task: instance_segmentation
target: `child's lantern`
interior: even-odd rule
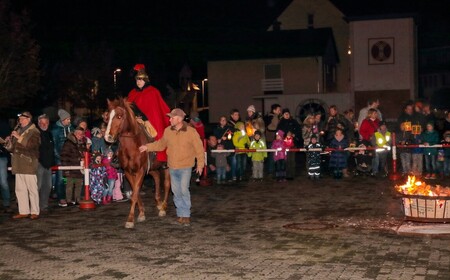
[[[422,129],[421,125],[412,125],[412,130],[411,130],[413,135],[420,135],[422,133]]]

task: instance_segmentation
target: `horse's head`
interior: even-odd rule
[[[117,107],[109,111],[109,119],[106,131],[104,137],[105,141],[111,143],[115,142],[123,129],[124,121],[126,118],[125,110],[121,107]]]
[[[105,141],[111,143],[115,142],[118,138],[120,134],[127,134],[127,132],[129,136],[134,136],[138,134],[138,126],[136,122],[134,113],[127,102],[121,98],[120,99],[110,100],[108,98],[109,118],[107,129],[104,136]]]

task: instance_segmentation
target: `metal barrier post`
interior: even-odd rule
[[[205,165],[202,174],[202,175],[200,179],[200,185],[203,186],[211,186],[213,183],[211,179],[207,177],[207,164],[208,166],[207,157],[207,144],[206,139],[203,139],[204,153],[205,160],[204,158]]]
[[[82,210],[95,210],[95,203],[90,199],[89,182],[89,164],[90,156],[89,152],[85,152],[84,155],[84,175],[85,189],[85,193],[84,200],[80,201],[79,209]]]

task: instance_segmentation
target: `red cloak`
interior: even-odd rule
[[[169,118],[167,115],[170,111],[169,107],[162,98],[159,90],[152,86],[144,86],[143,91],[136,89],[131,90],[128,96],[127,100],[134,103],[139,109],[147,118],[156,130],[157,132],[156,140],[162,138],[165,129],[169,124]],[[167,156],[165,151],[157,153],[157,160],[165,162],[167,161]]]

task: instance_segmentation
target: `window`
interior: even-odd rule
[[[266,94],[280,94],[283,92],[284,88],[284,82],[282,78],[281,69],[281,64],[267,64],[265,65],[264,66],[264,78],[262,81],[262,91]]]
[[[281,64],[267,64],[265,65],[264,66],[264,75],[265,79],[280,79],[281,77]]]

